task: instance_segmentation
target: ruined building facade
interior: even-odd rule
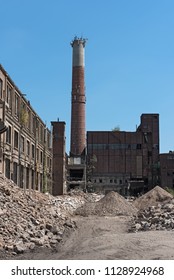
[[[89,172],[88,176],[92,186],[96,190],[101,190],[105,192],[112,190],[117,191],[124,195],[134,194],[148,190],[159,183],[159,118],[159,114],[142,114],[141,119],[141,123],[135,132],[117,131],[87,131],[87,138],[88,165],[92,164],[93,168]]]
[[[29,102],[17,87],[0,64],[0,173],[12,180],[19,186],[24,189],[34,189],[42,192],[48,191],[54,195],[60,195],[66,193],[68,189],[79,187],[79,188],[105,192],[113,190],[118,192],[123,195],[134,195],[148,190],[159,184],[163,187],[169,187],[174,188],[174,152],[159,155],[159,115],[155,113],[151,114],[142,114],[140,124],[134,132],[122,131],[90,131],[86,131],[85,108],[86,104],[85,81],[85,49],[86,39],[75,37],[71,43],[72,51],[72,81],[71,104],[71,123],[70,154],[67,155],[65,149],[65,122],[57,121],[51,121],[52,131],[49,130],[31,106]]]
[[[169,151],[169,153],[164,153],[160,154],[160,172],[161,182],[161,186],[165,188],[166,187],[173,189],[174,189],[174,151]]]
[[[47,191],[52,192],[52,165],[51,134],[49,130],[31,106],[29,102],[17,87],[12,80],[3,67],[0,64],[0,117],[8,128],[7,131],[0,135],[0,173],[4,174],[8,178],[13,180],[19,187],[26,189],[34,189],[42,192]]]
[[[71,44],[73,50],[72,55],[72,83],[71,106],[71,131],[70,154],[68,158],[66,180],[68,188],[80,187],[85,189],[91,185],[93,189],[106,192],[112,190],[118,191],[123,194],[145,191],[155,185],[159,182],[159,114],[142,114],[141,121],[139,126],[135,132],[115,131],[88,131],[86,136],[85,121],[85,108],[86,104],[85,87],[85,71],[84,54],[86,39],[75,37]]]

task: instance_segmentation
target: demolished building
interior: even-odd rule
[[[138,193],[146,191],[159,183],[160,178],[159,169],[159,114],[141,114],[141,123],[135,132],[119,131],[87,131],[87,149],[88,157],[90,158],[95,156],[96,160],[91,176],[92,184],[93,188],[98,191],[101,190],[105,192],[113,190],[118,192],[123,195],[133,194],[134,195]]]
[[[52,192],[52,164],[51,133],[44,123],[32,107],[30,103],[16,85],[5,70],[1,64],[0,66],[0,118],[7,128],[7,131],[1,135],[0,144],[0,173],[4,174],[7,178],[12,180],[19,186],[24,189],[34,189],[42,192],[47,191]]]
[[[12,180],[19,186],[24,189],[34,189],[43,192],[48,191],[54,195],[60,195],[66,193],[68,189],[77,188],[92,191],[101,191],[105,193],[112,191],[116,191],[123,195],[137,195],[138,193],[145,192],[157,185],[174,188],[174,159],[173,152],[168,154],[160,154],[159,147],[159,114],[155,113],[149,114],[142,114],[140,124],[135,131],[86,131],[86,121],[85,112],[86,108],[85,69],[85,51],[86,39],[75,37],[71,43],[72,49],[72,81],[71,104],[71,129],[70,152],[67,156],[65,140],[66,142],[65,127],[66,125],[64,121],[51,121],[52,131],[48,129],[24,95],[15,84],[3,67],[0,64],[0,133],[3,132],[0,136],[0,172],[7,178]]]

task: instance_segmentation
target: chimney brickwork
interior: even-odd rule
[[[75,37],[73,41],[72,40],[71,45],[73,49],[73,60],[72,65],[73,63],[72,72],[72,89],[71,112],[71,135],[70,154],[73,156],[81,156],[86,146],[86,138],[85,115],[85,106],[86,102],[85,89],[85,78],[84,55],[84,51],[86,40],[84,39]]]

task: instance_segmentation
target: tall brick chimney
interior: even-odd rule
[[[86,100],[85,93],[84,70],[85,70],[84,57],[84,52],[86,41],[86,39],[80,38],[75,37],[73,41],[72,40],[71,45],[73,49],[72,72],[72,89],[71,112],[71,132],[70,155],[73,156],[81,156],[83,153],[86,146],[86,138],[85,115],[85,106]]]

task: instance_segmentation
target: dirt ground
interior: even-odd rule
[[[38,248],[33,251],[12,257],[15,259],[51,259],[92,260],[92,259],[99,260],[112,260],[116,259],[131,260],[141,260],[145,259],[150,260],[154,260],[161,259],[170,260],[174,259],[174,231],[150,231],[133,233],[129,233],[128,230],[130,222],[130,218],[125,216],[105,217],[92,216],[84,217],[76,216],[74,219],[78,227],[66,236],[65,235],[63,242],[54,249]],[[1,259],[3,258],[1,254]]]

